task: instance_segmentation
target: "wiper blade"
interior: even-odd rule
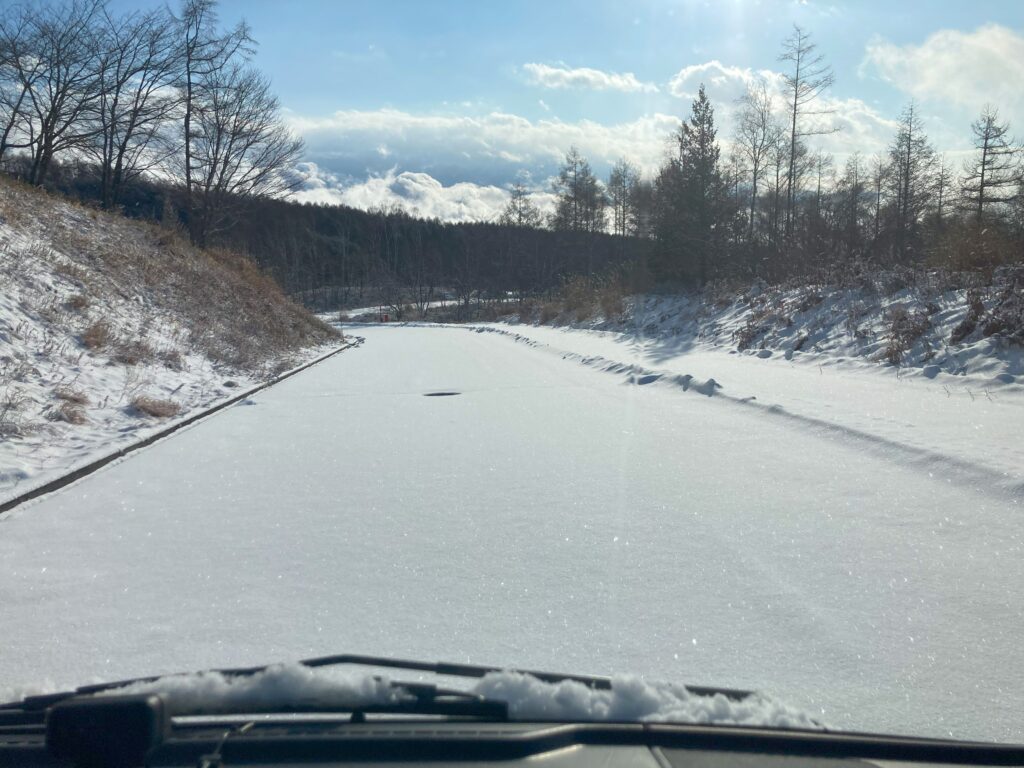
[[[576,681],[595,689],[608,690],[612,685],[611,677],[561,673],[446,662],[430,662],[353,654],[340,654],[301,660],[299,664],[311,668],[349,665],[428,672],[439,675],[469,678],[481,678],[491,673],[510,672],[525,674],[547,683]],[[178,675],[156,675],[82,686],[70,691],[26,697],[21,701],[0,705],[0,709],[40,710],[76,696],[86,696],[114,690],[136,684],[153,682],[163,678]],[[721,695],[736,701],[747,698],[753,692],[740,689],[686,685],[687,690],[698,696]],[[468,697],[479,700],[474,694],[417,683],[394,683],[416,696],[415,690],[433,691],[433,699],[439,695]],[[267,671],[269,665],[215,669],[207,671],[227,677],[247,677]]]

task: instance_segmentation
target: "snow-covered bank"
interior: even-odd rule
[[[785,418],[817,432],[834,433],[840,438],[861,440],[868,449],[955,481],[1024,498],[1024,443],[1018,437],[1024,433],[1024,385],[992,383],[988,366],[996,364],[987,357],[980,374],[927,373],[880,366],[868,360],[833,357],[827,353],[795,352],[774,355],[770,350],[738,352],[701,339],[669,334],[649,337],[644,333],[498,324],[479,324],[471,327],[482,332],[495,332],[619,377],[625,383],[678,387],[764,411],[775,418]]]
[[[100,456],[110,454],[172,423],[336,346],[336,336],[283,296],[269,280],[239,257],[193,250],[169,232],[85,208],[0,179],[0,501],[12,498]]]
[[[713,287],[700,294],[632,296],[618,302],[613,313],[599,302],[578,297],[564,306],[541,307],[508,319],[535,326],[539,316],[553,326],[620,332],[644,341],[657,341],[667,350],[681,351],[701,344],[766,357],[776,354],[825,361],[859,360],[933,378],[940,373],[971,377],[976,388],[1012,384],[1024,375],[1024,266],[1008,266],[998,269],[989,281],[972,274],[881,272],[857,288],[816,285],[784,287],[756,283],[745,291]]]

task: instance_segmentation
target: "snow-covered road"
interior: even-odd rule
[[[54,495],[0,518],[0,694],[9,699],[21,684],[67,685],[134,675],[348,652],[511,665],[591,673],[635,672],[659,679],[762,689],[836,727],[1024,741],[1024,653],[1022,509],[1010,496],[974,491],[903,462],[901,454],[728,400],[670,387],[625,385],[622,379],[499,335],[452,327],[366,327],[366,343]]]

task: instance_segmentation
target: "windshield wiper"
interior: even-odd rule
[[[608,690],[612,685],[611,677],[583,675],[445,662],[430,662],[351,654],[340,654],[301,660],[299,664],[311,668],[351,665],[426,672],[444,676],[480,678],[492,673],[513,672],[525,674],[547,683],[574,681],[595,689]],[[0,705],[0,710],[42,710],[62,701],[78,696],[86,696],[114,690],[136,684],[153,682],[176,674],[149,676],[82,686],[70,691],[24,697],[22,701]],[[411,693],[421,704],[436,704],[439,697],[460,698],[466,702],[457,706],[467,706],[479,701],[480,697],[464,691],[440,688],[428,684],[395,682],[396,686]],[[698,696],[722,695],[732,700],[742,700],[752,695],[750,691],[728,688],[686,685],[687,690]],[[207,671],[227,677],[248,677],[267,671],[269,665],[215,669]]]

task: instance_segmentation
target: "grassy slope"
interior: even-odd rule
[[[183,414],[219,401],[241,386],[264,379],[309,357],[314,350],[337,343],[336,333],[282,294],[278,286],[245,258],[232,253],[195,249],[171,231],[86,208],[0,177],[0,498],[14,495],[35,482],[156,428],[156,417]]]

